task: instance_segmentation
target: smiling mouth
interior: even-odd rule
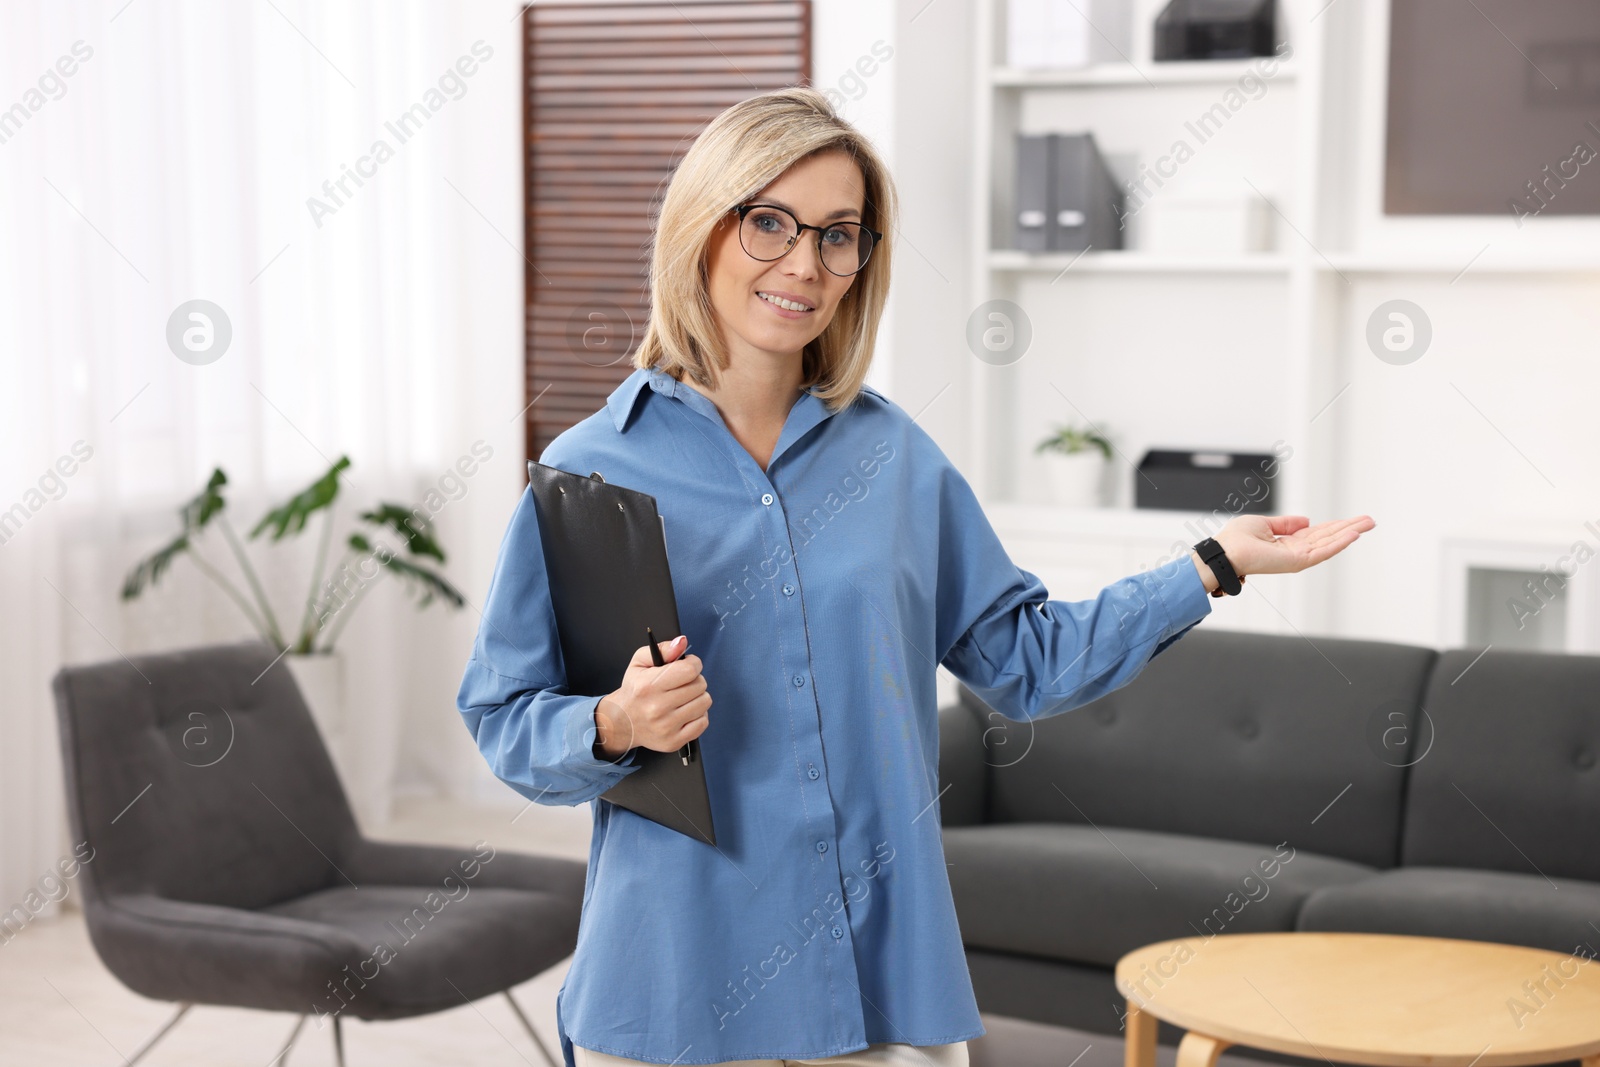
[[[797,312],[806,312],[813,311],[814,307],[799,302],[788,300],[762,292],[757,292],[757,297],[781,309]]]

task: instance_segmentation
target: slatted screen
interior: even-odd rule
[[[690,3],[535,3],[523,14],[526,246],[531,266],[526,267],[526,443],[529,458],[537,458],[553,437],[602,407],[611,390],[632,370],[629,359],[642,337],[648,313],[648,245],[654,215],[671,174],[699,131],[725,107],[762,91],[810,82],[810,0],[727,1]]]

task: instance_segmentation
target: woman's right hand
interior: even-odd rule
[[[676,751],[698,736],[708,727],[708,710],[712,702],[698,656],[682,654],[688,643],[685,635],[659,645],[666,666],[655,667],[649,645],[640,646],[633,655],[618,689],[601,699],[595,713],[599,748],[608,758],[619,759],[635,746],[666,752]]]

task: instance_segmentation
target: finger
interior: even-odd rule
[[[656,643],[665,662],[670,663],[681,657],[687,648],[687,639],[682,634],[678,637]],[[645,644],[637,647],[629,666],[653,667],[655,663],[651,653],[651,645]]]
[[[1310,548],[1307,557],[1307,566],[1314,565],[1334,556],[1359,539],[1360,531],[1352,528],[1346,530],[1343,534]]]
[[[675,665],[670,671],[665,669],[659,672],[660,678],[657,684],[657,690],[683,704],[707,688],[707,681],[702,673],[682,673]]]
[[[675,743],[674,748],[681,748],[704,733],[705,729],[709,727],[709,719],[707,715],[701,715],[687,723],[675,736]]]
[[[700,656],[683,656],[675,659],[657,672],[661,677],[659,684],[662,690],[668,693],[687,685],[694,685],[694,679],[705,677],[706,664],[702,664]]]
[[[701,696],[679,708],[679,714],[686,715],[686,719],[680,727],[679,736],[699,722],[704,721],[709,722],[709,709],[713,701],[708,693]]]
[[[1271,532],[1278,535],[1287,535],[1306,527],[1309,523],[1309,517],[1302,515],[1274,515],[1266,516]]]
[[[1356,520],[1348,519],[1331,520],[1312,526],[1297,530],[1291,540],[1302,543],[1311,543],[1337,533],[1352,524]]]
[[[1318,544],[1324,541],[1341,536],[1348,530],[1355,529],[1357,535],[1373,526],[1372,520],[1367,516],[1337,520],[1321,524],[1307,532],[1306,540],[1308,544]]]

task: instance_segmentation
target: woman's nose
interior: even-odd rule
[[[793,247],[783,258],[783,262],[788,265],[788,272],[804,278],[815,278],[822,269],[820,258],[820,248],[817,241],[804,233],[797,241],[797,247]]]

